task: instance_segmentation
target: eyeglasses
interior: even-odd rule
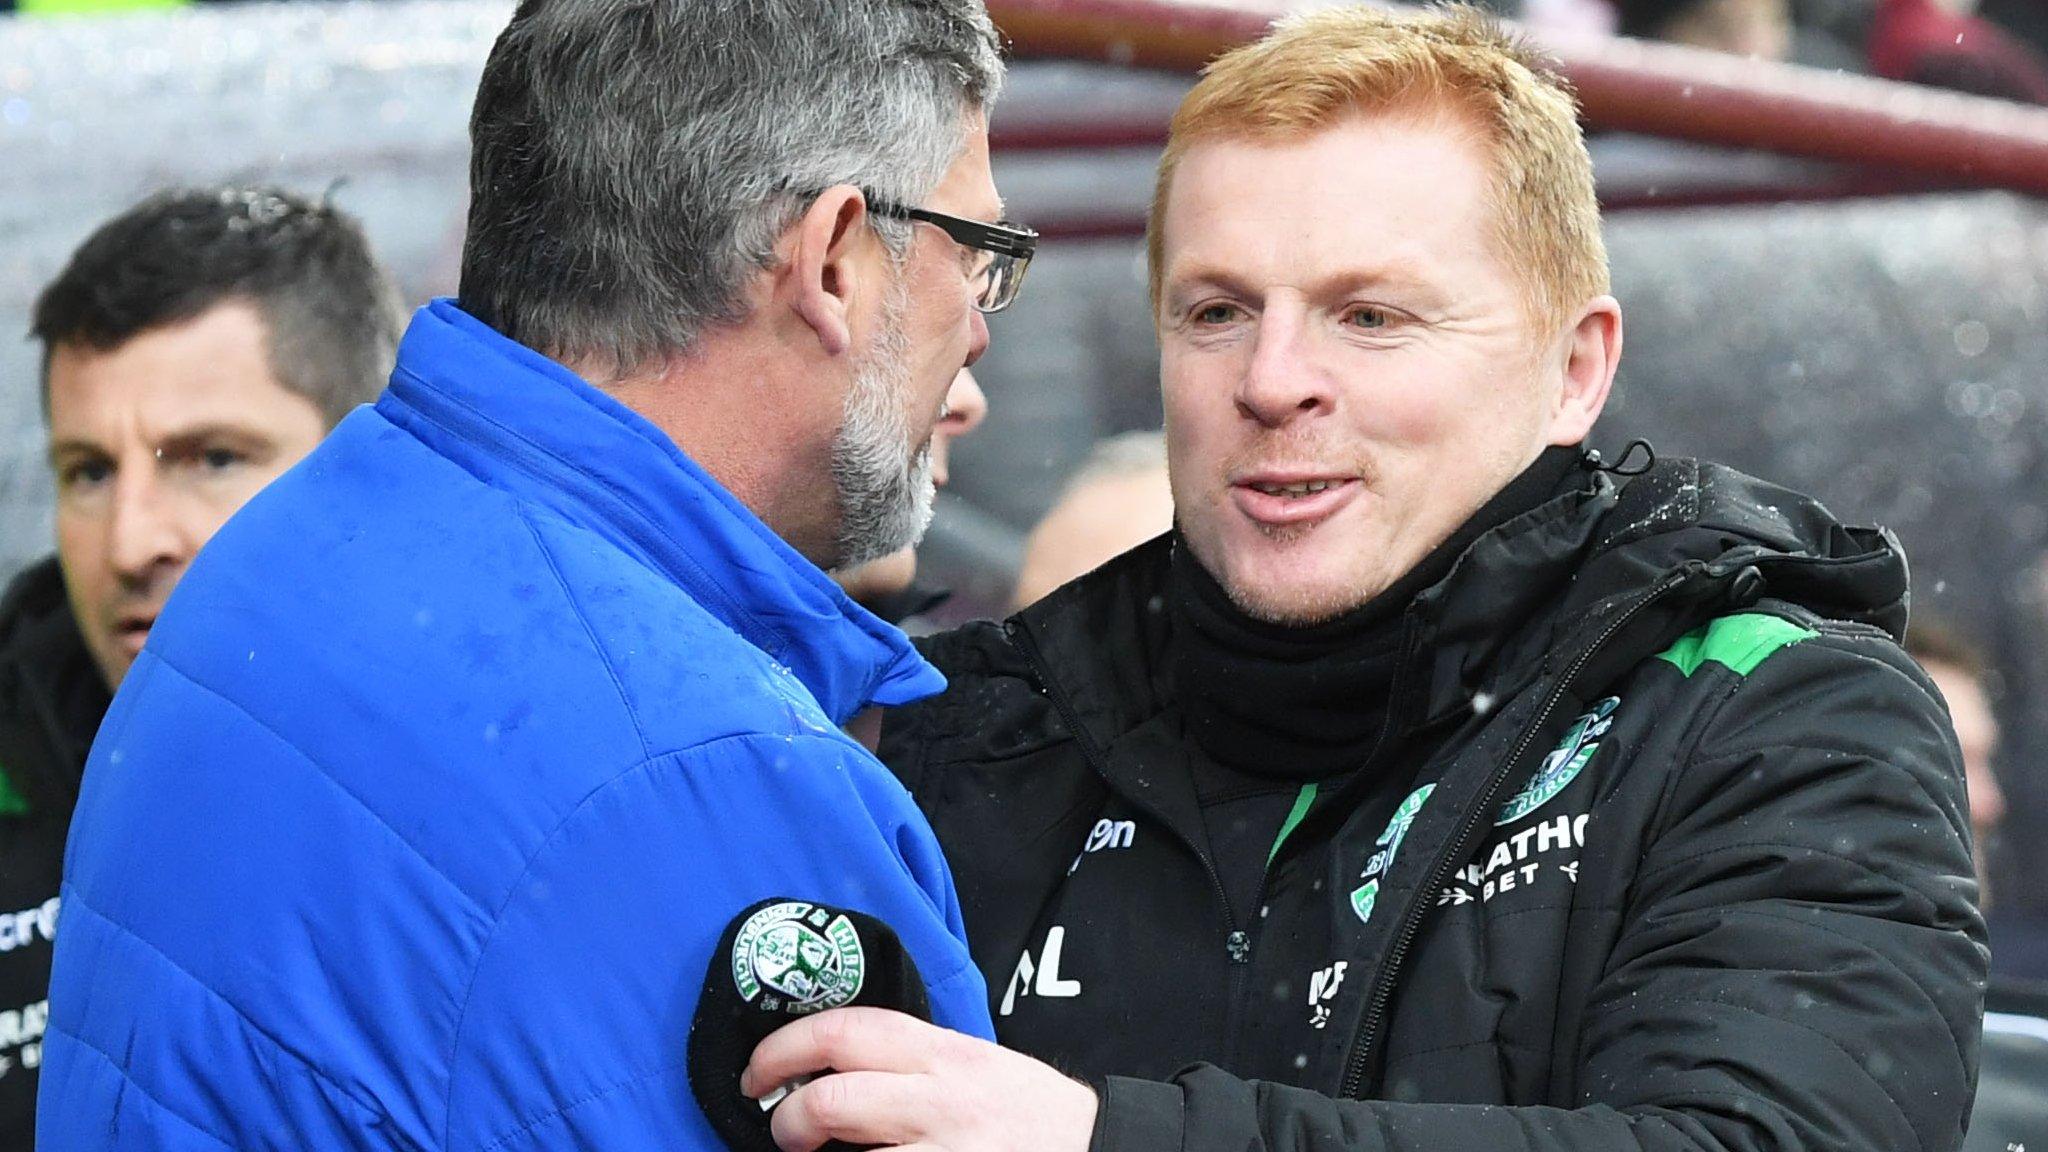
[[[969,276],[975,292],[975,307],[984,314],[1000,312],[1015,300],[1036,247],[1039,234],[1029,228],[1006,221],[989,223],[891,203],[870,194],[866,196],[869,211],[890,218],[934,225],[956,243],[980,253]]]

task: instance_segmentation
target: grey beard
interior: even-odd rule
[[[912,385],[904,320],[908,311],[907,288],[899,284],[886,301],[874,348],[856,370],[845,401],[843,422],[832,447],[831,470],[841,509],[835,568],[850,568],[910,547],[921,539],[933,515],[935,489],[928,443],[910,452]]]

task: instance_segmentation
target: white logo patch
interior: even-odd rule
[[[1311,1008],[1311,1026],[1319,1031],[1326,1028],[1332,1016],[1331,1004],[1341,987],[1348,968],[1348,961],[1339,961],[1314,973],[1309,982],[1308,1002]]]
[[[857,930],[847,918],[803,902],[784,902],[768,906],[749,917],[736,936],[729,961],[736,988],[749,1004],[766,992],[763,1008],[806,1014],[844,1005],[857,997],[864,982],[865,958]]]
[[[1579,868],[1578,853],[1585,846],[1588,813],[1558,815],[1529,825],[1496,841],[1490,849],[1453,875],[1448,886],[1438,895],[1437,906],[1490,902],[1496,895],[1535,887],[1548,868],[1562,874],[1568,883],[1577,884]]]
[[[38,941],[54,942],[61,900],[57,897],[51,897],[38,906],[13,912],[0,912],[0,953],[10,952],[18,948],[30,946]]]
[[[1135,820],[1113,820],[1105,818],[1100,820],[1093,826],[1081,852],[1075,857],[1068,870],[1069,875],[1074,873],[1085,855],[1112,849],[1127,849],[1132,846],[1135,836]]]
[[[1034,962],[1031,952],[1027,950],[1022,953],[999,1009],[999,1016],[1007,1017],[1013,1014],[1018,997],[1035,995],[1047,998],[1073,998],[1081,995],[1081,984],[1078,980],[1062,978],[1059,973],[1063,951],[1065,928],[1055,925],[1049,930],[1038,960]]]

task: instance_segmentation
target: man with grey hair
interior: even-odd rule
[[[939,1025],[988,1036],[986,1000],[937,842],[899,784],[839,727],[861,710],[929,695],[943,682],[896,630],[852,604],[824,573],[912,544],[931,514],[930,438],[954,375],[987,345],[983,318],[1012,299],[1035,234],[1000,222],[984,127],[1003,72],[980,0],[524,1],[492,49],[473,114],[472,200],[460,295],[416,315],[387,392],[229,522],[191,569],[138,657],[95,746],[74,823],[46,1049],[41,1135],[47,1147],[708,1148],[719,1144],[706,1110],[761,1111],[698,1073],[706,1006],[739,992],[738,1012],[812,1012],[848,1002],[902,974]],[[936,1116],[927,1142],[955,1143]]]

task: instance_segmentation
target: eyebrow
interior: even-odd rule
[[[1336,271],[1302,287],[1311,298],[1328,298],[1391,284],[1427,291],[1436,290],[1414,263],[1402,259],[1373,269]],[[1198,266],[1191,271],[1178,273],[1167,281],[1164,294],[1167,299],[1176,301],[1191,289],[1214,288],[1232,296],[1251,297],[1263,294],[1247,281],[1224,268]]]
[[[46,458],[53,466],[61,458],[68,456],[87,455],[108,456],[107,452],[98,445],[85,441],[73,439],[65,439],[51,442],[46,451]]]
[[[179,429],[164,437],[158,445],[159,451],[169,452],[193,448],[209,441],[224,440],[247,446],[270,446],[273,438],[265,432],[229,423],[211,422]],[[46,451],[52,462],[65,455],[88,454],[110,457],[116,455],[97,443],[75,438],[53,440]]]

